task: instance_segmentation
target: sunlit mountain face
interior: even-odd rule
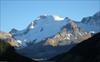
[[[56,57],[56,56],[66,52],[66,53],[68,52],[74,47],[78,44],[84,42],[84,40],[85,40],[100,32],[100,12],[98,12],[92,16],[86,17],[85,17],[80,21],[82,22],[78,22],[74,20],[69,18],[70,17],[65,17],[63,18],[59,16],[55,15],[41,15],[38,17],[28,25],[25,29],[21,30],[16,30],[18,29],[14,28],[8,33],[2,33],[1,31],[0,35],[0,39],[7,39],[5,38],[9,39],[9,38],[14,40],[14,43],[12,40],[12,43],[10,41],[9,44],[10,42],[12,46],[13,43],[13,46],[18,54],[19,54],[26,57],[33,59],[37,61],[42,61],[46,60],[45,61],[52,58]],[[17,45],[19,47],[14,47]]]

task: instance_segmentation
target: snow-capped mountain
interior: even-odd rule
[[[67,19],[63,20],[65,19],[58,17],[60,16],[56,16],[46,15],[48,16],[43,15],[41,16],[39,16],[36,20],[31,22],[27,28],[21,31],[17,31],[16,33],[13,32],[15,40],[16,39],[18,39],[25,42],[26,41],[31,41],[36,40],[33,42],[38,42],[42,40],[46,40],[45,39],[54,35],[61,30],[61,28],[67,24],[69,20]]]
[[[23,55],[27,56],[31,58],[39,58],[48,59],[64,52],[68,51],[74,46],[79,43],[83,40],[87,39],[87,38],[91,37],[91,32],[93,33],[100,32],[100,27],[99,29],[100,23],[100,12],[99,12],[94,15],[90,17],[87,17],[83,18],[81,22],[77,22],[72,20],[67,17],[63,18],[59,16],[51,15],[42,15],[38,17],[28,25],[26,29],[19,31],[15,29],[14,29],[11,31],[10,32],[13,36],[14,39],[19,40],[21,45],[22,45],[23,48],[17,49],[18,52]]]
[[[25,42],[29,41],[27,42],[35,40],[34,42],[36,42],[36,43],[46,39],[47,38],[51,37],[55,35],[62,30],[63,27],[67,25],[70,25],[71,21],[74,21],[68,18],[69,17],[63,18],[62,17],[53,15],[54,16],[50,15],[42,15],[40,16],[30,23],[27,28],[21,31],[15,30],[17,29],[12,29],[11,33],[13,34],[14,38],[23,41],[21,42]],[[95,32],[93,31],[98,32],[100,31],[99,24],[100,26],[100,12],[96,13],[95,15],[88,17],[84,17],[81,22],[76,22],[76,25],[79,25],[77,26],[85,31],[90,32]],[[71,30],[67,27],[68,32],[70,30],[71,31],[73,30]],[[76,28],[75,28],[76,30],[78,29]]]

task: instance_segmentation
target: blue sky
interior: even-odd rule
[[[100,0],[93,0],[95,1],[87,0],[73,0],[59,1],[55,0],[57,1],[51,0],[53,1],[47,0],[36,0],[38,1],[34,0],[35,1],[29,0],[26,1],[24,0],[15,1],[11,0],[6,1],[8,0],[0,0],[0,30],[3,31],[7,32],[9,31],[13,28],[15,28],[19,30],[25,29],[30,22],[35,20],[38,16],[45,14],[54,15],[58,15],[62,17],[68,17],[74,20],[79,21],[84,17],[88,16],[92,16],[94,14],[98,11],[100,10]]]

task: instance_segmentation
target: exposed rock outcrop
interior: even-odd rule
[[[53,37],[52,38],[48,38],[48,40],[46,41],[45,45],[59,46],[58,45],[62,45],[63,44],[63,45],[67,45],[72,43],[78,43],[84,40],[89,38],[89,37],[91,37],[91,33],[88,33],[89,32],[84,31],[78,27],[76,23],[72,21],[70,22],[70,28],[72,30],[71,32],[67,30],[67,28],[68,26],[67,25],[62,28],[61,31],[59,32]],[[65,44],[64,44],[65,43]]]

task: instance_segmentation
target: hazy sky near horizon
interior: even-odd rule
[[[80,20],[84,17],[91,16],[97,12],[98,11],[100,11],[100,0],[93,0],[95,1],[89,0],[75,0],[75,1],[73,0],[69,1],[71,0],[66,1],[68,0],[64,1],[57,1],[57,0],[55,1],[51,0],[53,1],[47,0],[48,1],[44,0],[43,1],[39,0],[35,1],[30,0],[24,1],[26,0],[20,0],[16,1],[10,0],[9,1],[5,0],[0,0],[0,30],[3,31],[7,32],[11,30],[13,28],[17,28],[15,29],[21,30],[25,29],[31,21],[33,21],[39,16],[45,14],[54,15],[58,15],[62,17],[68,17],[72,19],[78,21],[82,21]]]

